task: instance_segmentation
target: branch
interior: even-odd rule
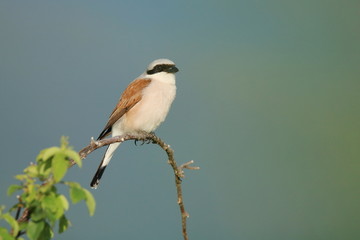
[[[177,202],[179,206],[181,214],[182,224],[182,232],[184,240],[188,240],[186,221],[189,216],[185,209],[184,204],[181,184],[184,177],[184,169],[197,170],[199,169],[199,167],[189,166],[195,161],[190,161],[181,165],[178,167],[176,162],[174,158],[174,152],[171,147],[154,134],[145,132],[140,132],[136,134],[128,134],[105,139],[97,141],[92,138],[90,144],[81,150],[79,152],[80,158],[83,159],[97,149],[110,144],[117,142],[122,142],[130,140],[140,141],[147,142],[151,142],[158,145],[167,153],[168,157],[168,162],[171,166],[173,170],[175,178],[175,182],[177,193]],[[28,208],[24,208],[20,217],[20,213],[23,207],[24,207],[20,198],[18,198],[18,207],[16,215],[16,219],[19,223],[23,222],[27,222],[30,218],[31,213]],[[17,238],[25,233],[25,231],[20,231],[17,236]],[[71,166],[76,164],[72,159],[71,161]]]
[[[176,162],[174,158],[174,152],[171,147],[154,134],[145,132],[140,132],[136,134],[128,134],[105,139],[97,141],[92,138],[90,144],[78,152],[82,160],[85,158],[91,153],[97,149],[110,144],[117,142],[122,142],[130,140],[149,142],[156,144],[162,148],[166,152],[168,156],[168,162],[171,166],[173,170],[175,178],[175,182],[177,193],[177,202],[179,206],[181,214],[182,224],[182,232],[184,240],[188,240],[187,230],[186,225],[186,221],[189,216],[185,209],[184,204],[181,184],[184,177],[184,169],[197,170],[200,168],[198,167],[190,166],[194,161],[190,161],[178,167]],[[75,165],[75,161],[71,161],[71,166]]]

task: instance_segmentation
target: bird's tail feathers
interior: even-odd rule
[[[101,178],[103,174],[113,155],[115,151],[120,144],[121,143],[114,143],[109,145],[99,166],[90,184],[91,188],[96,189],[98,186]]]
[[[102,166],[100,165],[95,174],[90,184],[91,188],[96,189],[97,189],[98,186],[101,178],[106,168],[106,166]]]

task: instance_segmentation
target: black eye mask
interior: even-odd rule
[[[159,64],[161,65],[156,65],[153,69],[149,70],[147,70],[147,74],[149,74],[149,75],[161,72],[174,73],[178,72],[179,71],[178,68],[175,67],[175,65],[167,64]]]

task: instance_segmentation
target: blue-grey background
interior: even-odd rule
[[[194,159],[201,171],[187,171],[183,184],[185,205],[189,213],[188,228],[190,239],[294,239],[360,239],[360,2],[348,0],[338,1],[313,0],[295,1],[267,0],[211,1],[207,0],[179,1],[96,1],[92,0],[34,1],[0,0],[0,131],[1,135],[0,202],[10,207],[16,198],[6,196],[7,186],[17,182],[12,177],[33,161],[41,149],[59,144],[60,135],[69,136],[71,145],[78,151],[88,143],[91,136],[98,136],[121,93],[128,83],[143,72],[146,66],[154,59],[166,57],[176,62],[181,71],[177,75],[178,95],[165,123],[155,132],[174,148],[176,159],[180,164]],[[166,155],[155,145],[135,146],[130,141],[120,146],[98,189],[92,191],[98,203],[95,216],[89,217],[84,203],[72,206],[68,216],[74,226],[63,235],[56,235],[55,239],[181,239],[180,217],[171,168],[166,163]],[[88,185],[103,155],[103,149],[89,156],[81,169],[73,168],[65,179]]]

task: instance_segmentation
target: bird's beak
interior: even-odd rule
[[[169,68],[167,72],[170,73],[175,73],[179,71],[179,69],[175,66],[173,66]]]

